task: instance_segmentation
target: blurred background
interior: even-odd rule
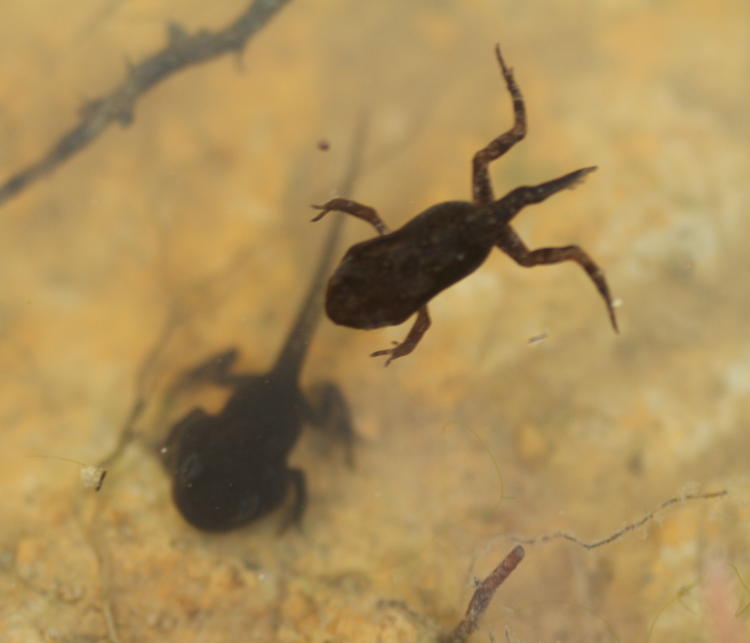
[[[115,124],[80,153],[0,207],[0,363],[3,380],[0,389],[0,632],[6,641],[425,641],[460,620],[474,587],[513,546],[511,536],[534,538],[560,530],[595,542],[646,516],[667,499],[727,489],[727,497],[681,503],[606,546],[589,550],[562,539],[527,546],[527,557],[495,596],[475,640],[552,641],[742,641],[750,639],[750,437],[750,362],[748,274],[750,7],[746,1],[557,0],[548,2],[292,0],[251,40],[244,52],[185,69],[142,96],[127,129]],[[181,371],[229,345],[241,347],[240,370],[260,373],[271,364],[301,299],[330,220],[312,225],[310,205],[337,195],[358,114],[369,111],[369,133],[354,196],[396,227],[436,201],[470,198],[470,156],[513,122],[510,103],[492,51],[499,41],[527,102],[529,136],[491,167],[496,194],[594,164],[600,167],[583,185],[520,213],[515,227],[530,247],[579,243],[600,263],[619,302],[620,336],[611,331],[600,296],[575,264],[522,269],[498,251],[474,274],[431,303],[433,325],[416,351],[386,368],[368,354],[406,336],[408,326],[365,332],[321,323],[303,374],[303,386],[332,378],[348,396],[358,433],[354,466],[313,432],[304,433],[290,461],[307,472],[310,499],[303,530],[278,533],[282,510],[229,535],[200,534],[184,522],[171,503],[169,480],[151,448],[179,415],[197,404],[216,412],[226,397],[219,390],[198,391],[173,409],[160,402],[165,386]],[[239,0],[80,0],[65,7],[50,1],[5,0],[0,8],[1,181],[46,153],[78,120],[78,109],[122,84],[129,67],[165,47],[170,22],[191,33],[225,28],[250,4]],[[83,488],[74,462],[97,464],[111,451],[140,387],[149,402],[133,441],[111,467],[101,492]],[[345,230],[346,245],[373,236],[370,227],[351,218]],[[150,353],[169,318],[176,321],[157,354]]]

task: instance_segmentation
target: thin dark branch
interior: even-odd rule
[[[86,103],[80,111],[79,122],[59,139],[45,155],[11,177],[0,186],[0,206],[21,192],[35,181],[50,173],[70,157],[79,152],[97,138],[114,122],[118,122],[124,127],[132,124],[136,102],[140,96],[167,78],[187,67],[200,64],[227,53],[240,53],[248,42],[288,0],[256,0],[236,19],[224,28],[214,32],[203,30],[191,35],[174,22],[168,26],[168,44],[159,52],[130,67],[124,81],[110,93]]]
[[[154,343],[148,351],[139,367],[136,375],[135,388],[136,394],[133,403],[122,427],[116,445],[109,455],[98,464],[98,468],[105,470],[118,458],[134,436],[135,425],[146,407],[149,390],[154,369],[157,362],[180,320],[176,310],[172,310],[165,321],[161,331]]]
[[[480,619],[486,610],[499,586],[505,581],[523,559],[525,555],[524,547],[518,545],[508,554],[486,578],[479,583],[470,601],[464,618],[450,634],[442,638],[442,643],[464,643],[478,627]]]
[[[639,520],[629,523],[610,535],[600,540],[592,542],[584,542],[569,532],[557,531],[534,538],[527,538],[511,537],[512,541],[529,545],[534,545],[558,539],[567,540],[584,548],[590,550],[606,545],[614,541],[655,519],[657,515],[674,505],[683,504],[689,501],[712,499],[725,496],[729,493],[726,489],[721,491],[699,494],[687,494],[683,496],[670,498],[662,503],[659,507],[643,516]]]

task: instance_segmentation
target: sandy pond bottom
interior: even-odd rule
[[[0,637],[5,641],[429,641],[459,621],[475,585],[515,546],[511,536],[533,539],[560,531],[594,543],[640,520],[669,499],[727,490],[725,497],[676,503],[615,541],[591,550],[560,537],[532,545],[485,615],[475,640],[735,642],[750,640],[749,468],[750,346],[747,334],[748,140],[747,56],[747,3],[549,2],[543,9],[509,2],[358,3],[353,0],[292,1],[238,59],[229,57],[182,73],[143,97],[129,129],[114,128],[56,172],[0,208],[0,257],[6,277],[0,296],[0,427]],[[164,388],[181,370],[232,344],[241,347],[240,370],[259,373],[273,361],[317,257],[327,223],[309,224],[309,205],[336,195],[359,107],[370,104],[371,131],[355,195],[395,226],[433,202],[468,197],[470,155],[510,124],[511,112],[491,51],[498,39],[515,71],[529,110],[529,136],[492,168],[497,193],[596,163],[600,168],[583,185],[520,214],[516,229],[531,247],[580,243],[603,265],[618,300],[622,334],[613,334],[595,290],[574,265],[522,270],[499,253],[431,305],[433,326],[414,354],[385,368],[367,354],[405,336],[407,327],[364,332],[320,324],[303,376],[303,387],[334,379],[350,401],[358,437],[353,467],[323,432],[305,431],[290,460],[308,474],[310,500],[302,531],[278,532],[285,508],[244,529],[221,535],[203,534],[187,526],[171,504],[169,482],[150,446],[192,405],[218,410],[226,394],[210,388],[164,405]],[[52,3],[6,0],[0,9],[0,49],[13,64],[0,82],[4,143],[0,161],[4,176],[34,158],[75,122],[78,106],[121,82],[126,57],[136,62],[165,44],[165,23],[177,19],[189,30],[221,28],[244,8],[245,2],[80,2],[52,20]],[[134,398],[137,374],[171,310],[178,309],[179,323],[147,373],[148,408],[135,427],[139,436],[110,469],[101,492],[81,487],[77,465],[47,456],[97,463],[111,449]],[[346,225],[347,245],[367,237],[371,230],[353,220]]]

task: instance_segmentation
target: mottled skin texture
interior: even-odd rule
[[[326,300],[326,311],[331,320],[338,324],[364,329],[399,324],[407,320],[415,311],[415,300],[421,306],[442,290],[478,268],[486,258],[491,248],[482,237],[478,237],[469,221],[476,208],[468,202],[447,202],[433,206],[393,233],[354,245],[348,250],[339,267],[329,281]],[[407,289],[396,281],[402,275],[408,275]],[[451,260],[446,262],[445,253],[451,253]],[[382,278],[372,280],[372,274],[379,274]]]
[[[360,329],[368,329],[400,324],[416,312],[417,319],[404,341],[389,349],[377,351],[372,356],[387,355],[386,365],[394,359],[410,354],[431,324],[426,304],[437,294],[475,271],[484,261],[493,247],[499,248],[524,267],[570,261],[577,262],[592,280],[606,304],[612,326],[618,330],[611,295],[602,271],[583,249],[575,245],[529,250],[510,225],[515,215],[525,206],[543,201],[560,190],[573,187],[596,167],[583,168],[539,185],[519,187],[495,201],[487,167],[526,135],[526,118],[523,98],[497,46],[496,56],[513,103],[515,120],[512,128],[494,139],[474,155],[472,166],[473,202],[449,201],[432,206],[392,233],[373,208],[344,198],[336,198],[314,208],[322,210],[314,222],[335,209],[369,222],[381,236],[355,245],[350,248],[329,281],[326,296],[326,313],[334,323]]]
[[[162,450],[163,459],[172,477],[173,499],[179,511],[191,525],[205,531],[226,531],[246,524],[276,509],[291,492],[293,497],[292,508],[283,524],[299,523],[306,505],[305,475],[302,470],[289,467],[287,459],[305,424],[329,427],[344,440],[351,459],[351,441],[353,436],[348,408],[338,388],[331,383],[318,384],[306,397],[299,388],[299,376],[310,341],[320,315],[322,289],[339,233],[341,220],[333,225],[308,292],[286,341],[274,365],[267,373],[258,375],[234,374],[230,372],[238,351],[231,349],[204,362],[179,379],[176,388],[180,390],[199,381],[208,381],[229,387],[233,392],[219,414],[211,415],[199,408],[194,409],[173,426]]]

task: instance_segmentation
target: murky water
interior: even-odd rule
[[[377,2],[292,0],[250,42],[241,56],[228,55],[170,77],[136,101],[131,126],[113,125],[91,144],[0,207],[0,318],[3,385],[0,391],[0,630],[7,641],[427,641],[461,619],[477,577],[484,577],[513,546],[512,535],[533,539],[560,531],[592,543],[633,525],[671,498],[683,499],[612,542],[590,550],[562,537],[526,546],[526,558],[495,595],[475,640],[550,641],[742,641],[750,638],[749,468],[750,346],[746,330],[749,148],[750,6],[744,1],[643,2]],[[353,467],[323,431],[305,431],[289,462],[307,473],[309,500],[302,531],[277,532],[288,506],[240,530],[221,535],[200,533],[187,525],[171,503],[170,483],[153,450],[171,424],[194,405],[217,412],[227,392],[209,386],[167,401],[163,395],[178,373],[230,345],[241,348],[240,371],[261,372],[276,358],[330,222],[310,223],[311,205],[336,195],[349,162],[349,144],[360,114],[369,114],[369,131],[354,195],[395,227],[434,202],[470,198],[470,156],[512,122],[511,106],[492,53],[499,41],[527,101],[529,135],[491,168],[496,192],[548,180],[582,166],[600,166],[582,185],[521,212],[514,226],[530,247],[579,243],[602,265],[619,302],[620,335],[614,335],[595,289],[574,264],[523,269],[497,251],[477,273],[439,296],[431,306],[433,325],[415,352],[385,368],[368,354],[404,337],[409,326],[366,332],[321,323],[303,373],[303,386],[333,379],[347,396],[358,436]],[[61,11],[58,3],[6,0],[0,7],[2,60],[0,182],[44,154],[78,121],[80,107],[121,85],[128,68],[165,46],[170,21],[190,32],[221,29],[248,8],[245,2],[79,0]],[[101,492],[81,487],[78,464],[98,464],[111,450],[140,390],[148,404],[133,428],[137,436],[110,467]],[[364,222],[349,220],[346,245],[373,236]],[[688,498],[723,489],[729,495],[711,499]],[[170,318],[168,338],[151,352]]]

